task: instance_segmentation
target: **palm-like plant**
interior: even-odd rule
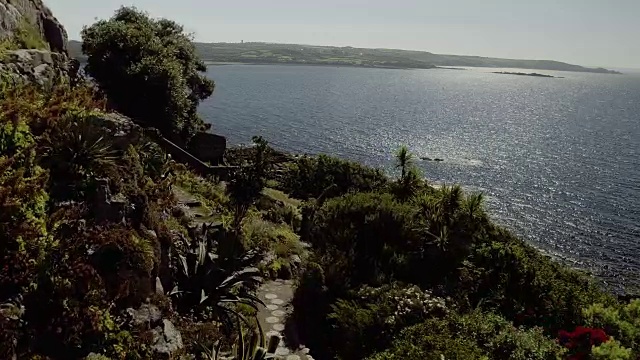
[[[261,283],[260,272],[254,265],[258,262],[258,257],[255,253],[243,251],[233,244],[239,240],[234,236],[227,236],[224,232],[212,235],[205,226],[201,237],[195,237],[186,253],[177,255],[178,262],[176,276],[177,284],[170,294],[176,297],[179,310],[189,310],[199,317],[205,318],[212,315],[225,321],[229,324],[235,318],[241,319],[244,323],[249,324],[248,320],[230,305],[239,304],[245,304],[257,310],[257,305],[264,303],[250,292]]]
[[[81,192],[85,190],[88,181],[105,173],[114,167],[117,158],[111,142],[100,129],[90,124],[87,119],[76,116],[70,116],[61,120],[52,131],[43,137],[42,153],[44,153],[44,164],[50,170],[51,180],[55,188],[62,188],[69,190]]]
[[[395,192],[398,198],[403,201],[410,199],[416,195],[422,184],[422,176],[418,168],[413,164],[413,154],[409,152],[408,148],[403,145],[398,150],[396,153],[396,168],[401,168],[401,176],[395,185]]]
[[[401,179],[404,179],[408,171],[413,165],[413,154],[409,152],[407,145],[402,145],[396,152],[396,168],[401,168]]]

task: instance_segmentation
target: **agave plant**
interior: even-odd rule
[[[176,297],[179,309],[192,311],[195,315],[207,318],[209,313],[228,322],[236,317],[249,325],[248,320],[230,305],[239,304],[245,304],[257,310],[258,303],[264,305],[262,301],[249,292],[261,283],[260,272],[257,268],[249,265],[255,264],[257,257],[250,253],[239,254],[228,250],[235,241],[234,237],[225,236],[224,232],[213,237],[205,226],[203,235],[194,239],[186,253],[176,255],[178,260],[176,277],[177,285],[169,294]]]
[[[204,358],[208,360],[264,360],[276,358],[275,352],[280,341],[280,336],[271,336],[269,340],[268,346],[265,347],[265,337],[262,329],[259,324],[257,329],[252,332],[247,337],[240,323],[238,323],[239,333],[238,341],[234,346],[231,352],[227,353],[222,351],[219,342],[215,343],[210,349],[201,345],[203,352]]]
[[[69,194],[86,191],[87,183],[92,179],[99,176],[115,166],[117,158],[116,153],[112,148],[112,144],[109,138],[105,137],[102,130],[93,126],[83,116],[68,116],[55,125],[54,129],[43,138],[42,153],[44,153],[44,164],[50,171],[52,184],[56,187],[62,187],[58,190],[70,190]]]

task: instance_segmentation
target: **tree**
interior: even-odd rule
[[[199,102],[209,97],[214,89],[214,83],[205,77],[206,65],[197,57],[191,35],[185,34],[182,26],[170,20],[164,19],[155,20],[133,7],[121,7],[111,19],[99,21],[82,31],[82,50],[88,56],[86,70],[108,96],[113,107],[124,114],[148,126],[156,127],[173,140],[184,143],[195,133],[208,128],[196,113]]]

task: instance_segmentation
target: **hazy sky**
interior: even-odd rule
[[[79,39],[79,33],[83,26],[111,16],[120,5],[134,5],[156,17],[166,17],[183,24],[188,31],[194,32],[197,41],[218,42],[260,41],[325,45],[411,49],[440,53],[533,59],[551,59],[589,66],[623,67],[640,68],[640,0],[349,0],[122,0],[44,0],[65,26],[71,39]]]

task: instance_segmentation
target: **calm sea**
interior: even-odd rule
[[[299,66],[262,66],[227,65],[210,67],[208,75],[216,81],[215,94],[201,105],[200,112],[216,133],[226,135],[231,144],[249,143],[252,135],[262,135],[277,148],[298,153],[325,153],[358,161],[393,172],[393,151],[404,143],[419,157],[442,158],[443,162],[417,161],[427,178],[439,183],[459,183],[471,191],[482,191],[488,198],[488,206],[493,217],[541,249],[576,265],[593,271],[614,286],[640,282],[640,74],[612,75],[537,71],[565,78],[544,78],[491,74],[500,69],[438,70],[400,70]]]

